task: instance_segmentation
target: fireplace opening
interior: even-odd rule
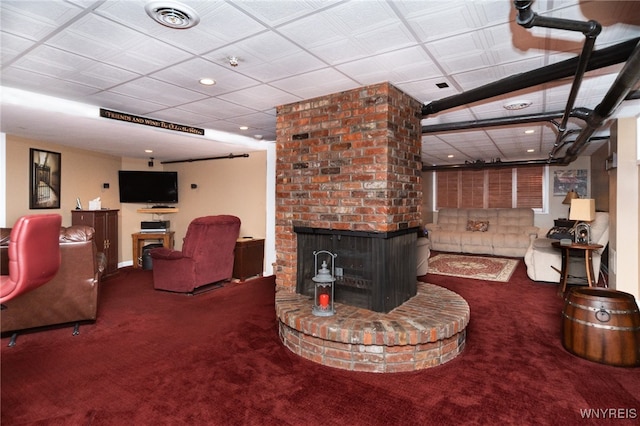
[[[325,250],[335,254],[335,302],[386,313],[413,297],[417,291],[416,268],[416,248],[417,228],[410,228],[392,232],[370,232],[301,227],[293,227],[297,237],[297,272],[296,293],[314,297],[314,284],[312,277],[318,272],[314,270],[314,251]],[[319,257],[318,262],[325,260]]]

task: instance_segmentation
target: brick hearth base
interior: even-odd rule
[[[276,310],[279,321],[280,338],[288,349],[305,358],[324,365],[354,371],[387,373],[412,371],[433,367],[447,362],[454,358],[463,350],[470,313],[468,303],[456,293],[432,284],[418,283],[418,294],[408,301],[386,314],[341,304],[335,304],[336,314],[330,317],[318,317],[311,314],[312,300],[308,297],[281,289],[276,294]]]

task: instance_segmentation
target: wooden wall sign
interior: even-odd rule
[[[204,129],[157,120],[133,115],[128,113],[118,112],[100,108],[100,116],[106,118],[150,126],[176,131],[199,135],[204,135]]]

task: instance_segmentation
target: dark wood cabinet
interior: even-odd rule
[[[98,251],[102,251],[105,255],[107,260],[105,275],[116,274],[118,267],[118,214],[119,210],[106,210],[72,210],[72,225],[84,225],[91,226],[95,231],[94,240],[96,244]]]
[[[243,281],[248,278],[254,276],[259,275],[263,273],[264,252],[264,239],[247,239],[243,238],[236,241],[233,273],[233,277]]]

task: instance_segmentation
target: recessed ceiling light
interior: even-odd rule
[[[448,158],[452,158],[455,156],[452,154],[447,155]]]
[[[210,78],[203,78],[199,80],[199,83],[203,85],[211,86],[216,84],[216,82],[214,79]]]
[[[535,130],[533,129],[528,129],[523,133],[528,134],[534,134],[535,132]]]
[[[512,101],[507,103],[503,105],[504,108],[508,110],[518,110],[523,109],[529,107],[532,103],[531,101],[527,100],[515,100],[517,101]]]
[[[248,130],[248,126],[240,126],[240,128],[239,126],[240,130]]]
[[[195,10],[190,7],[175,1],[170,1],[150,1],[145,6],[145,10],[148,15],[157,22],[165,26],[176,29],[185,29],[190,28],[198,24],[200,19]]]
[[[154,151],[150,149],[146,149],[145,152],[146,153],[151,153]]]
[[[536,151],[533,149],[527,149],[527,151],[525,152],[532,153]]]

